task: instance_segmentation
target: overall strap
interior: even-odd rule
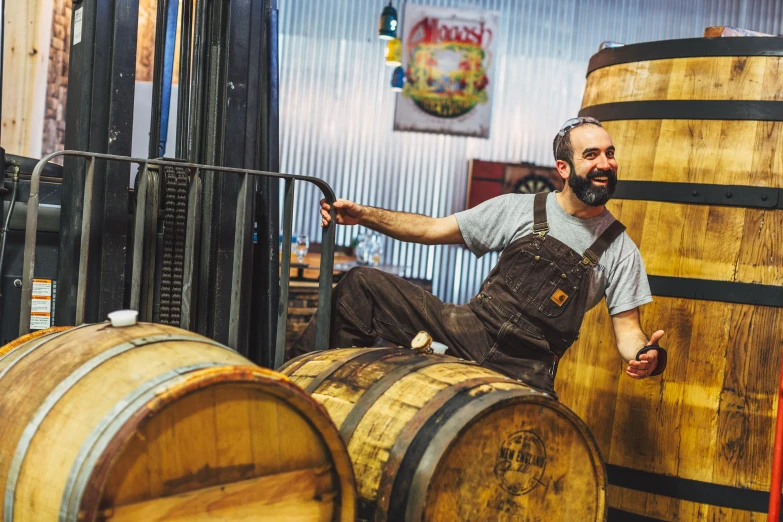
[[[597,264],[597,263],[601,256],[617,237],[618,237],[625,231],[626,227],[620,222],[615,220],[596,240],[583,254],[585,264]]]
[[[534,216],[533,233],[543,237],[549,232],[549,225],[547,221],[546,204],[548,193],[546,192],[540,192],[535,195],[534,204]]]

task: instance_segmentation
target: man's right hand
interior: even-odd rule
[[[343,225],[354,225],[358,224],[364,212],[364,207],[352,201],[341,199],[336,199],[334,205],[336,212],[336,223]],[[325,199],[321,199],[320,203],[321,207],[322,227],[327,227],[331,220],[330,212],[331,206],[327,203]]]

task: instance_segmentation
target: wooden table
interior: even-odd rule
[[[304,259],[304,263],[300,265],[296,256],[292,254],[291,259],[290,279],[292,287],[294,282],[313,281],[317,283],[320,273],[320,264],[321,258],[320,253],[308,253]],[[338,277],[348,271],[343,264],[356,262],[356,257],[341,253],[335,253],[334,258],[335,267],[333,274]]]

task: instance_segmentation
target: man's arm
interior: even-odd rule
[[[334,204],[336,212],[336,220],[338,224],[349,225],[358,224],[379,232],[398,240],[424,244],[464,244],[464,240],[454,215],[441,218],[433,218],[418,214],[399,212],[361,205],[351,201],[342,199],[337,199]],[[330,220],[330,206],[325,200],[321,200],[322,226],[327,226]]]
[[[655,345],[664,334],[663,330],[656,331],[649,340],[641,329],[638,307],[612,316],[612,323],[619,352],[628,365],[626,369],[626,375],[636,379],[640,379],[650,376],[656,369],[658,362],[658,350],[652,350],[640,356],[641,361],[636,361],[636,353],[645,346]]]

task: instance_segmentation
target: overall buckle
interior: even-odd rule
[[[595,265],[597,264],[599,259],[597,255],[588,248],[584,253],[583,256],[583,264],[587,265],[591,264]]]
[[[538,235],[543,238],[549,231],[549,225],[547,221],[543,223],[534,223],[533,228],[533,233]]]

